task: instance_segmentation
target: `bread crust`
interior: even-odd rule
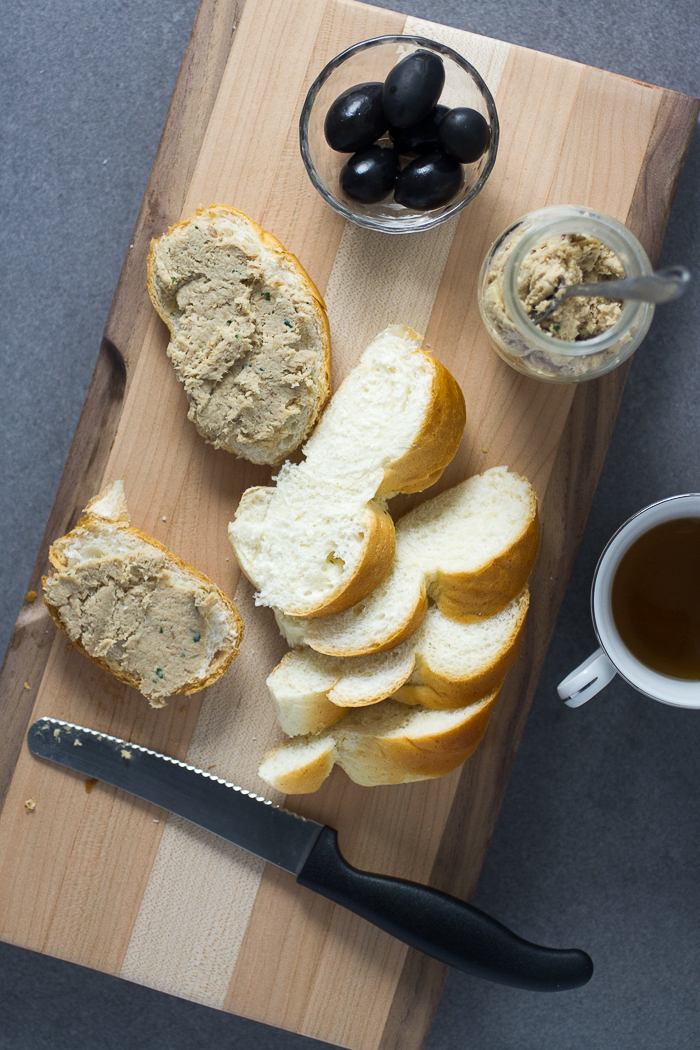
[[[540,529],[539,514],[535,496],[532,492],[531,504],[534,514],[527,526],[509,549],[500,556],[495,558],[477,573],[447,573],[438,571],[434,582],[429,589],[430,596],[434,599],[441,613],[449,619],[460,623],[471,623],[495,614],[505,607],[526,585],[538,553]]]
[[[421,654],[417,654],[413,671],[409,680],[394,693],[395,700],[408,705],[418,705],[433,709],[456,709],[474,702],[486,696],[501,685],[506,675],[515,663],[520,651],[524,634],[527,609],[527,604],[520,612],[516,636],[510,646],[498,656],[494,662],[465,682],[451,679],[435,672]]]
[[[293,446],[285,447],[273,458],[255,458],[252,462],[274,465],[280,463],[311,434],[331,391],[330,369],[331,365],[331,344],[329,323],[324,298],[296,256],[285,248],[274,235],[264,229],[248,215],[228,205],[212,204],[198,209],[190,216],[174,224],[159,238],[152,239],[147,264],[147,287],[152,304],[169,330],[171,337],[176,333],[172,317],[164,307],[156,278],[156,253],[159,242],[179,230],[184,229],[200,217],[214,221],[221,216],[245,223],[263,245],[282,259],[288,267],[295,272],[310,297],[319,328],[323,358],[319,373],[315,405],[304,431]],[[210,443],[205,435],[197,428],[199,433]],[[242,452],[238,452],[244,458],[250,458]]]
[[[395,530],[393,521],[388,510],[375,500],[371,500],[367,507],[365,517],[365,537],[363,553],[355,571],[343,588],[316,609],[302,614],[314,618],[343,611],[362,600],[378,586],[390,570],[395,550]]]
[[[476,749],[485,735],[494,705],[500,692],[500,685],[491,695],[486,697],[479,703],[465,709],[465,718],[453,727],[437,735],[376,736],[377,759],[395,770],[396,774],[401,776],[401,782],[435,778],[451,772],[466,761]],[[366,786],[373,786],[387,782],[374,776],[364,781]]]
[[[424,351],[419,350],[433,365],[433,379],[430,404],[421,429],[411,449],[399,460],[385,470],[383,481],[378,492],[378,496],[388,496],[395,493],[413,493],[422,491],[436,482],[454,457],[461,441],[466,423],[466,408],[464,396],[458,383],[441,362]]]
[[[496,646],[492,640],[485,652],[483,635],[471,640],[458,637],[459,629],[450,628],[437,609],[431,611],[426,633],[421,632],[413,643],[410,639],[400,648],[395,648],[392,660],[375,661],[373,657],[337,658],[315,653],[308,648],[298,648],[287,654],[268,678],[268,685],[274,702],[278,704],[279,681],[284,680],[284,693],[287,704],[292,696],[295,702],[303,705],[307,695],[324,696],[333,705],[347,709],[373,706],[390,697],[406,705],[445,710],[456,709],[480,701],[498,688],[517,659],[521,646],[529,603],[529,593],[526,589],[514,602]],[[430,653],[437,648],[438,654],[452,651],[458,653],[461,646],[475,646],[471,651],[476,657],[469,672],[470,650],[466,650],[467,658],[461,669],[465,677],[459,677]],[[315,683],[312,691],[309,684],[312,679]]]
[[[201,691],[221,678],[237,655],[244,632],[244,622],[232,601],[212,580],[195,567],[176,556],[157,540],[129,524],[129,517],[126,513],[120,520],[107,522],[115,531],[128,533],[145,544],[166,555],[166,562],[169,567],[185,571],[196,581],[209,590],[213,589],[233,623],[236,634],[236,645],[220,654],[213,662],[205,679],[190,687],[184,686],[169,695],[183,694],[188,695]],[[105,517],[91,514],[91,508],[101,497],[96,496],[88,502],[83,515],[72,531],[56,540],[50,547],[48,557],[50,564],[59,572],[65,569],[68,563],[62,549],[68,542],[88,535],[93,526],[105,527]],[[133,676],[112,668],[102,658],[91,656],[78,639],[74,640],[68,635],[57,611],[44,594],[43,600],[53,621],[80,653],[125,684],[140,692],[139,681]],[[165,705],[149,699],[151,706],[160,707]],[[42,584],[45,588],[49,576],[42,576]]]
[[[286,795],[305,794],[317,791],[330,774],[335,763],[334,746],[333,740],[329,740],[327,749],[311,758],[297,767],[274,778],[274,782],[267,780],[271,785]],[[270,752],[265,758],[271,757],[276,752]]]
[[[380,639],[374,639],[370,645],[362,647],[361,651],[342,645],[335,645],[331,642],[325,642],[315,643],[312,627],[304,636],[304,643],[318,652],[329,656],[346,658],[357,656],[380,654],[396,647],[413,635],[420,628],[428,609],[428,600],[425,585],[421,583],[419,600],[406,617],[393,633]]]
[[[339,765],[355,783],[368,787],[404,783],[437,778],[453,771],[471,756],[485,735],[493,708],[500,691],[500,686],[482,701],[464,708],[463,717],[440,732],[428,734],[412,727],[410,718],[403,731],[369,732],[353,736],[344,733],[344,722],[318,735],[290,741],[268,753],[259,769],[260,777],[279,790],[296,794],[311,793],[319,788],[335,764]],[[284,753],[288,755],[287,768],[274,773],[275,760]],[[318,746],[324,739],[328,742],[320,753]],[[295,768],[291,763],[295,754],[298,760]],[[309,743],[309,753],[305,754],[304,743]]]
[[[432,599],[446,619],[465,624],[478,622],[498,613],[524,590],[538,553],[540,528],[537,500],[534,491],[528,485],[527,510],[520,530],[505,550],[475,571],[449,572],[439,568],[440,553],[436,550],[432,563],[426,559],[420,570],[402,559],[402,547],[398,547],[395,565],[396,580],[408,582],[392,605],[392,617],[386,616],[380,628],[370,618],[370,627],[358,628],[366,617],[376,616],[379,600],[375,602],[372,615],[367,609],[359,610],[357,618],[311,624],[303,629],[303,642],[320,653],[337,657],[359,657],[387,651],[411,636],[421,626],[427,610],[427,597]],[[397,528],[400,539],[411,536],[411,521],[416,513],[431,506],[433,501],[429,500],[399,520]],[[435,497],[437,503],[461,487],[457,486]],[[391,600],[391,588],[380,597],[385,607]],[[489,470],[475,479],[489,475]]]

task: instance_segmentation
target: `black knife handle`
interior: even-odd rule
[[[586,984],[594,972],[592,961],[586,953],[578,949],[560,950],[539,946],[520,938],[500,923],[474,907],[441,891],[409,881],[362,871],[348,864],[339,851],[336,830],[325,826],[296,880],[300,883],[350,910],[409,945],[455,968],[499,984],[537,991],[569,990]]]

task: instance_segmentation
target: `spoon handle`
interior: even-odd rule
[[[564,289],[561,299],[577,296],[595,296],[607,299],[620,299],[651,302],[658,304],[675,300],[683,294],[691,278],[690,270],[682,266],[674,266],[657,271],[656,273],[635,278],[583,284]]]

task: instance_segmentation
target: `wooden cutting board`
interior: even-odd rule
[[[263,681],[284,650],[268,610],[256,609],[227,544],[226,527],[244,487],[269,481],[270,473],[206,446],[186,419],[186,402],[165,355],[166,331],[149,304],[144,282],[149,239],[203,203],[224,202],[248,212],[299,257],[327,299],[333,335],[335,386],[385,324],[400,321],[426,333],[426,343],[462,383],[468,407],[466,438],[438,488],[501,462],[531,478],[542,504],[543,536],[525,645],[500,697],[484,743],[463,769],[437,781],[374,789],[359,789],[337,769],[318,794],[291,799],[289,807],[338,827],[343,851],[355,865],[424,881],[467,898],[474,890],[612,430],[627,370],[578,387],[541,385],[511,371],[489,348],[475,308],[476,275],[488,246],[508,223],[530,209],[556,203],[586,204],[610,213],[632,228],[655,260],[699,105],[697,100],[544,54],[343,0],[202,0],[135,232],[110,312],[97,366],[30,586],[37,591],[49,541],[72,527],[85,501],[114,478],[123,478],[134,523],[208,574],[234,597],[247,623],[243,654],[217,686],[159,711],[78,655],[54,629],[40,601],[25,604],[13,634],[1,681],[0,931],[3,939],[188,998],[358,1050],[422,1047],[440,995],[446,969],[295,884],[292,877],[169,815],[101,784],[88,791],[82,777],[33,759],[23,744],[28,722],[44,713],[92,726],[208,768],[271,797],[255,773],[262,753],[280,739]],[[485,190],[456,220],[412,238],[385,237],[346,224],[323,204],[304,174],[297,143],[297,118],[309,84],[328,59],[355,41],[383,33],[416,33],[448,43],[481,70],[496,99],[503,134],[497,164]]]

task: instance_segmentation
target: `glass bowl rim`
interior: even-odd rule
[[[499,122],[494,99],[482,76],[470,62],[449,46],[425,37],[406,34],[388,34],[370,38],[351,45],[328,62],[315,79],[308,90],[299,119],[299,140],[302,159],[310,180],[325,202],[343,217],[360,226],[377,231],[392,234],[419,233],[431,229],[455,215],[476,197],[485,184],[495,164],[499,140]],[[473,79],[484,101],[488,113],[491,133],[486,162],[478,178],[463,199],[439,214],[410,229],[410,219],[415,220],[428,213],[408,214],[405,229],[399,225],[388,227],[385,220],[358,214],[329,192],[321,182],[310,154],[308,138],[308,129],[311,110],[321,88],[335,70],[349,57],[373,47],[391,43],[402,44],[414,44],[434,50],[448,57]]]

